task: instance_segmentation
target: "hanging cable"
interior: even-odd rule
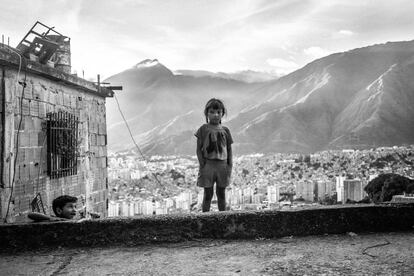
[[[140,148],[136,142],[133,136],[127,121],[122,111],[118,100],[115,93],[114,92],[114,97],[116,101],[118,108],[119,111],[128,130],[130,136],[135,146],[140,154],[144,160],[148,162],[148,159],[145,157]],[[157,176],[153,171],[152,174],[155,178],[157,182],[161,185],[162,185],[161,181],[160,181]]]
[[[143,154],[140,148],[136,142],[133,136],[129,126],[125,117],[122,111],[118,100],[115,93],[114,92],[114,97],[116,101],[118,109],[122,117],[127,128],[129,132],[129,134],[135,146],[138,150],[140,154],[143,158],[145,160],[147,160],[145,156]]]
[[[10,196],[8,201],[6,214],[4,220],[7,224],[7,219],[9,212],[10,208],[10,204],[12,200],[13,195],[15,178],[16,172],[16,167],[19,148],[20,129],[21,127],[23,117],[22,110],[24,94],[25,86],[26,88],[27,68],[26,63],[25,68],[25,74],[23,82],[19,82],[19,78],[22,65],[22,56],[17,52],[10,48],[8,49],[15,53],[19,56],[19,66],[15,87],[15,92],[17,95],[17,84],[21,84],[23,88],[22,89],[22,93],[20,101],[20,119],[17,131],[16,138],[16,152],[14,157],[13,172],[11,180],[11,182],[9,182],[10,190]],[[14,130],[13,128],[12,135],[12,139],[14,139]],[[9,173],[11,169],[11,166],[9,166]]]

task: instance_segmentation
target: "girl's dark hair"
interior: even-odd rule
[[[207,124],[208,122],[208,118],[207,113],[208,115],[208,111],[211,107],[211,109],[221,109],[223,112],[223,117],[226,113],[226,109],[222,100],[214,98],[211,98],[207,103],[204,110],[204,114],[206,119]],[[221,119],[220,122],[221,124]]]

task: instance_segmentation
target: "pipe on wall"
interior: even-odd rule
[[[4,171],[3,173],[4,168],[5,152],[5,119],[6,101],[6,97],[5,92],[6,94],[5,87],[5,68],[1,66],[1,99],[2,103],[1,120],[2,127],[1,140],[1,150],[0,154],[1,158],[0,162],[1,166],[0,173],[0,188],[5,188],[4,178]]]

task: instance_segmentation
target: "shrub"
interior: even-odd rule
[[[394,195],[403,194],[404,192],[409,193],[414,193],[414,181],[410,179],[403,176],[396,174],[390,173],[388,174],[384,174],[380,175],[368,183],[368,184],[364,189],[367,193],[369,197],[373,202],[378,203],[388,201],[390,201]]]

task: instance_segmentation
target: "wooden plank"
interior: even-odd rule
[[[4,119],[4,123],[2,132],[3,138],[3,145],[4,149],[2,159],[3,157],[3,165],[2,178],[5,188],[3,191],[1,201],[1,214],[2,218],[5,218],[7,210],[7,207],[10,196],[12,183],[12,179],[14,171],[14,160],[16,157],[14,153],[15,137],[15,124],[14,105],[13,101],[15,97],[14,85],[10,86],[2,85],[3,89],[2,93],[4,96],[4,107],[2,115]],[[3,67],[2,74],[2,83],[6,81],[5,76],[11,72],[16,70],[9,70]],[[13,209],[12,203],[10,207],[12,211]],[[12,213],[9,209],[9,216]]]

